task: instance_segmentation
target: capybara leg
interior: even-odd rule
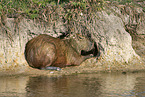
[[[62,69],[58,67],[47,66],[49,67],[40,68],[42,69],[40,70],[55,70],[60,71]]]

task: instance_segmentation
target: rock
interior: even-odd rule
[[[129,33],[125,31],[124,25],[121,19],[122,18],[120,18],[116,16],[112,13],[110,15],[106,13],[108,12],[103,11],[98,13],[97,12],[98,19],[94,17],[93,23],[92,24],[94,25],[88,24],[89,27],[90,25],[90,29],[95,29],[92,31],[90,30],[92,35],[94,39],[95,40],[99,40],[100,48],[102,51],[102,53],[101,53],[103,61],[107,61],[104,63],[112,63],[116,62],[121,64],[124,63],[129,63],[129,61],[134,60],[135,56],[138,59],[140,59],[138,55],[137,55],[132,47],[132,39]]]
[[[145,18],[145,15],[144,8],[143,8],[145,4],[145,2],[141,1],[137,1],[139,2],[135,2],[137,3],[141,6],[124,5],[116,7],[114,6],[113,5],[112,10],[114,10],[113,14],[114,12],[114,14],[119,16],[122,20],[125,26],[125,30],[131,35],[132,39],[132,45],[135,51],[140,57],[144,59],[144,63],[145,61],[144,56],[145,48],[144,50],[145,46],[144,42],[145,40],[145,20],[144,22]]]

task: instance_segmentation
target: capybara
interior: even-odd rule
[[[54,70],[60,70],[60,68],[72,65],[79,65],[85,60],[89,58],[94,56],[95,58],[98,54],[99,56],[99,50],[98,46],[94,41],[94,47],[90,50],[89,51],[81,50],[81,52],[77,52],[77,50],[76,50],[70,45],[73,45],[69,43],[64,39],[55,38],[46,34],[40,34],[40,35],[34,38],[27,42],[26,46],[25,47],[25,58],[28,63],[31,67],[39,69]]]

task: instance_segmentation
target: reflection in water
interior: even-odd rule
[[[57,77],[50,77],[42,76],[39,76],[35,77],[30,77],[28,82],[27,85],[26,89],[27,93],[27,96],[34,97],[38,96],[39,97],[47,97],[50,93],[50,97],[52,97],[52,94],[55,94],[55,96],[57,92],[58,93],[64,90],[67,90],[67,85],[66,87],[67,83],[67,78],[63,77],[65,78]]]
[[[140,95],[140,97],[144,97],[143,96],[145,97],[145,76],[143,77],[139,77],[136,79],[138,83],[136,83],[134,89],[135,87],[135,91],[134,91],[136,95]]]
[[[25,88],[28,80],[29,80],[29,77],[23,76],[18,77],[14,76],[13,77],[11,76],[6,76],[8,77],[1,76],[0,79],[0,97],[6,97],[4,96],[9,97],[20,97],[18,96],[23,97],[27,97],[25,96],[26,92]]]
[[[49,95],[50,95],[50,97],[80,97],[81,94],[81,97],[90,97],[94,92],[94,95],[100,95],[96,93],[100,93],[99,90],[100,86],[101,86],[99,81],[98,78],[90,78],[90,79],[86,77],[87,78],[80,77],[82,76],[75,76],[69,76],[55,77],[51,77],[51,78],[43,76],[36,77],[30,78],[30,79],[27,85],[26,91],[28,92],[27,95],[27,96],[31,96],[36,97],[36,96],[43,97],[41,96],[45,97]]]
[[[116,73],[110,73],[106,74],[82,74],[76,75],[62,76],[56,77],[40,76],[32,77],[26,76],[14,77],[16,76],[10,77],[1,77],[0,80],[0,96],[12,96],[31,97],[109,97],[107,96],[114,97],[122,97],[122,96],[126,97],[128,96],[133,97],[137,96],[141,97],[145,96],[145,74],[143,73],[130,73],[126,74]]]

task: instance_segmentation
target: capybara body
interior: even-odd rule
[[[25,49],[25,56],[26,60],[31,67],[41,69],[51,66],[52,67],[64,67],[70,65],[78,65],[86,59],[92,57],[92,55],[90,55],[90,53],[95,54],[93,53],[98,53],[99,51],[98,47],[94,48],[89,51],[84,51],[83,49],[81,53],[80,53],[75,50],[68,42],[62,39],[56,38],[53,37],[46,34],[40,34],[40,35],[34,38],[27,42]],[[89,54],[87,53],[90,52]],[[82,52],[82,56],[81,54]]]

